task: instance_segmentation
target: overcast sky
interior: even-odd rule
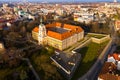
[[[34,1],[47,2],[64,2],[62,1],[72,2],[73,0],[26,0],[28,1],[32,1],[36,2]],[[74,1],[85,2],[107,2],[105,1],[109,2],[113,2],[113,0],[75,0]],[[18,1],[16,2],[21,1],[25,1],[23,0],[0,0],[1,1],[9,1],[7,2],[12,1]],[[119,1],[120,3],[120,0],[116,0]]]

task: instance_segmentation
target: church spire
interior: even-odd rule
[[[39,44],[43,44],[44,40],[44,39],[46,36],[46,28],[44,24],[41,23],[43,23],[42,16],[41,16],[40,20],[39,31],[38,40],[39,38],[38,42],[39,40]]]
[[[43,23],[42,16],[41,16],[40,20],[40,24],[42,24]]]

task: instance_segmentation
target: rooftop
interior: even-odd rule
[[[53,23],[45,25],[47,29],[47,34],[50,38],[51,37],[55,38],[59,40],[63,40],[77,33],[79,33],[83,31],[83,29],[81,27],[72,25],[66,24],[55,22],[53,22]],[[39,30],[38,26],[37,28],[36,26],[33,30],[34,32],[38,32]]]
[[[120,20],[117,20],[115,23],[117,28],[120,28]]]
[[[116,60],[120,61],[120,54],[118,53],[112,53],[114,54],[110,54],[109,53],[108,58],[112,57]]]
[[[68,30],[64,28],[58,27],[51,27],[53,28],[49,28],[48,30],[62,34],[63,33],[67,32]]]
[[[56,54],[51,57],[52,60],[61,68],[62,68],[63,71],[69,75],[72,73],[73,73],[74,69],[75,71],[75,65],[76,67],[79,63],[81,58],[81,55],[77,53],[71,53],[69,54],[61,52],[57,52],[60,54]]]
[[[115,64],[111,62],[106,62],[103,67],[99,75],[99,79],[100,78],[104,80],[120,80],[120,76],[117,74],[115,74],[115,72],[117,68]]]

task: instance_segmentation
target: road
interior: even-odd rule
[[[112,54],[115,50],[116,49],[116,45],[115,45],[117,37],[116,32],[114,27],[115,25],[114,26],[114,22],[115,21],[111,20],[109,25],[111,34],[112,43],[110,49],[105,56],[106,58],[101,58],[103,57],[99,58],[103,61],[102,62],[98,62],[98,69],[95,69],[99,71],[94,73],[96,73],[96,74],[94,79],[97,80],[98,77],[97,77],[99,74],[103,65],[104,65],[104,61],[106,61],[107,56],[109,55],[107,54]]]
[[[113,53],[116,49],[116,45],[112,45],[112,47],[109,53],[109,54],[113,54]]]
[[[97,80],[98,78],[98,76],[101,70],[103,65],[104,65],[104,63],[106,60],[109,53],[113,53],[116,48],[116,44],[115,46],[117,36],[116,33],[115,29],[114,28],[114,21],[110,21],[111,37],[111,44],[109,44],[106,48],[105,50],[104,48],[104,50],[99,57],[96,62],[92,67],[85,75],[78,79],[79,80]]]
[[[22,58],[22,60],[27,62],[29,67],[35,76],[36,78],[36,80],[40,80],[39,76],[33,67],[29,59],[27,58]]]
[[[73,46],[68,49],[63,51],[66,53],[71,53],[71,51],[76,49],[77,48],[82,44],[88,41],[89,38],[87,37],[85,37],[84,40],[81,41],[76,43],[77,44],[71,45]]]
[[[105,57],[106,57],[106,58],[101,58],[103,57],[99,58],[103,61],[101,62],[102,63],[98,62],[98,69],[95,69],[99,71],[94,73],[96,73],[96,74],[94,79],[97,80],[98,77],[97,77],[99,74],[103,65],[104,65],[104,61],[106,61],[106,59],[108,54],[112,54],[115,50],[116,48],[116,44],[115,46],[117,36],[116,33],[114,26],[114,22],[115,21],[111,20],[109,25],[110,27],[111,35],[112,43],[110,49],[107,53]]]
[[[98,66],[97,64],[98,68],[97,66],[96,71],[95,73],[97,74],[93,76],[95,77],[94,80],[98,80],[97,79],[102,67],[103,66],[105,61],[106,61],[108,54],[112,54],[116,49],[116,45],[115,44],[117,36],[116,37],[116,32],[114,26],[114,22],[115,21],[111,20],[109,25],[111,33],[111,37],[112,41],[111,47],[108,48],[110,48],[104,57],[104,59],[101,55],[101,58],[99,60],[103,61],[102,62],[98,62]],[[97,70],[98,70],[98,71],[97,72]]]

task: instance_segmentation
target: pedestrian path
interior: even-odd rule
[[[69,49],[63,51],[67,53],[72,51],[74,49],[88,40],[89,40],[89,37],[85,37],[83,40],[79,41],[69,48]]]

